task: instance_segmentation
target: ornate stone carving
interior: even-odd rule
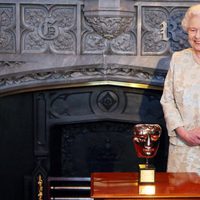
[[[83,53],[90,54],[100,54],[106,50],[107,46],[106,39],[94,32],[86,32],[83,36],[82,47],[83,49]]]
[[[86,1],[84,8],[84,14],[86,22],[86,30],[91,32],[83,36],[83,52],[86,53],[99,53],[99,51],[104,52],[108,54],[135,54],[136,50],[136,39],[134,27],[135,27],[136,15],[134,9],[134,1],[126,0],[117,0],[119,1],[111,0],[110,1],[104,0],[95,0],[91,1]],[[95,46],[97,51],[90,51],[89,45],[89,41],[84,37],[88,37],[88,34],[91,36],[92,32],[93,37],[89,39],[93,39],[93,50]],[[101,44],[102,44],[103,49],[98,47],[100,46],[96,44]],[[98,38],[93,35],[99,34]],[[100,43],[97,43],[97,38]],[[92,30],[89,28],[92,27]]]
[[[167,27],[167,23],[168,13],[165,9],[157,7],[144,7],[143,9],[143,13],[142,17],[143,27],[142,48],[142,54],[145,55],[150,55],[154,54],[155,55],[164,54],[168,49],[168,44]]]
[[[86,30],[82,38],[82,43],[83,53],[86,54],[100,54],[104,53],[109,54],[132,54],[130,55],[136,54],[136,46],[137,48],[136,41],[136,29],[135,31],[136,16],[135,16],[131,18],[131,24],[127,32],[123,32],[118,35],[117,32],[115,37],[109,38],[109,39],[90,28],[88,22],[83,21],[83,26]]]
[[[37,5],[39,6],[29,5],[31,6],[24,5],[22,8],[22,20],[24,27],[22,38],[22,52],[33,53],[46,52],[48,51],[56,53],[60,53],[73,54],[76,52],[76,34],[75,30],[76,20],[76,7],[70,6],[49,6]]]
[[[60,1],[56,2],[51,1],[51,4],[34,3],[31,1],[11,1],[14,3],[0,3],[0,51],[1,55],[0,62],[1,71],[0,76],[1,94],[7,91],[21,90],[29,88],[34,88],[41,84],[47,87],[64,82],[71,83],[103,80],[130,81],[162,85],[165,75],[164,70],[167,71],[169,63],[164,61],[166,55],[166,60],[170,59],[169,55],[173,52],[189,46],[187,39],[187,34],[183,32],[180,23],[183,15],[192,2],[185,2],[179,5],[176,1],[160,2],[154,2],[127,0],[76,0],[64,3]],[[112,56],[110,56],[108,66],[103,62],[99,55],[95,54],[108,55],[123,55],[122,57],[117,58],[116,65],[111,63]],[[53,54],[63,54],[61,55],[55,55],[54,59],[49,57]],[[92,55],[91,61],[86,60],[91,57],[85,54]],[[37,58],[36,54],[41,54]],[[78,54],[75,56],[71,54]],[[96,60],[98,64],[95,65]]]
[[[98,108],[104,112],[113,112],[111,111],[115,110],[119,103],[119,98],[117,94],[115,92],[111,91],[102,91],[104,92],[100,93],[97,99],[97,104]]]
[[[127,32],[129,33],[124,33],[119,36],[116,38],[112,40],[111,45],[112,52],[115,54],[130,54],[135,55],[136,53],[136,46],[137,48],[136,41],[136,36],[134,32]]]
[[[163,84],[166,73],[165,71],[159,70],[154,71],[153,69],[140,68],[127,66],[122,66],[115,64],[107,64],[106,67],[99,65],[95,66],[95,65],[88,67],[83,68],[81,67],[74,70],[59,70],[52,72],[40,72],[16,76],[4,77],[0,79],[0,84],[1,88],[8,88],[12,86],[17,87],[25,85],[30,83],[39,84],[43,81],[51,83],[61,82],[59,83],[65,82],[65,83],[79,80],[79,82],[86,80],[91,80],[89,81],[98,80],[105,80],[103,79],[115,80],[119,79],[125,81],[141,82],[143,83],[160,85]]]
[[[181,26],[181,22],[187,9],[188,8],[176,8],[166,7],[165,9],[160,7],[156,8],[153,8],[145,7],[143,11],[144,12],[143,17],[144,17],[143,24],[144,28],[142,42],[142,54],[145,55],[149,55],[156,54],[154,55],[164,54],[168,52],[172,53],[172,52],[184,49],[185,48],[189,47],[189,44],[187,38],[187,33],[184,32]]]
[[[21,65],[27,63],[24,61],[16,61],[14,60],[10,61],[12,60],[6,61],[4,61],[0,60],[0,67],[6,67],[4,68],[10,67],[8,68],[20,67]]]
[[[7,5],[1,4],[0,7],[0,53],[15,53],[16,49],[16,37],[15,32],[16,32],[15,28],[16,20],[15,6],[11,4],[12,5]]]
[[[181,22],[183,18],[187,8],[176,8],[171,11],[168,23],[168,28],[170,48],[171,52],[172,52],[184,49],[190,46],[189,45],[187,38],[187,33],[184,32],[181,26]]]
[[[88,22],[98,34],[109,40],[115,38],[120,35],[124,32],[126,32],[130,29],[132,21],[132,17],[114,17],[96,16],[87,16],[86,18]]]

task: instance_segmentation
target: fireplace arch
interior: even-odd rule
[[[168,142],[163,114],[160,102],[162,91],[159,87],[142,87],[138,83],[137,87],[129,87],[114,85],[103,85],[83,87],[75,87],[62,89],[36,92],[34,96],[35,114],[35,138],[34,136],[36,165],[33,176],[35,185],[38,185],[38,175],[42,175],[45,185],[45,182],[49,176],[75,177],[79,176],[84,177],[88,177],[91,172],[100,171],[136,171],[139,160],[135,155],[131,139],[133,125],[139,123],[157,123],[161,125],[163,129],[160,147],[156,158],[151,161],[156,165],[158,171],[165,171],[167,158]]]

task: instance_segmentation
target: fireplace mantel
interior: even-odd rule
[[[126,56],[106,55],[67,56],[59,55],[24,55],[19,57],[9,56],[9,60],[0,61],[0,65],[1,69],[0,74],[0,80],[1,86],[0,91],[0,95],[5,95],[22,92],[43,90],[46,89],[51,89],[72,87],[99,84],[115,85],[115,82],[120,82],[122,86],[132,83],[140,83],[152,86],[162,87],[166,73],[169,61],[169,58],[165,57],[159,57],[161,58],[151,56],[151,57]]]

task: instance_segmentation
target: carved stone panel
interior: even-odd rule
[[[86,121],[103,120],[108,118],[118,120],[116,119],[127,121],[141,121],[150,122],[159,121],[162,117],[162,111],[161,107],[155,111],[154,108],[156,104],[160,106],[160,97],[161,91],[153,91],[155,92],[133,89],[124,89],[119,87],[105,86],[103,87],[99,87],[76,89],[70,89],[65,91],[55,92],[49,93],[48,97],[47,106],[47,122],[51,124],[57,122],[61,123]]]
[[[41,84],[45,87],[52,87],[65,84],[83,83],[91,81],[107,80],[110,81],[136,82],[163,85],[165,75],[169,67],[169,61],[173,52],[189,47],[187,40],[187,34],[181,29],[181,21],[187,8],[198,1],[197,0],[189,1],[174,0],[162,1],[131,1],[133,0],[109,1],[70,0],[68,1],[63,0],[35,1],[5,0],[0,2],[0,78],[0,95],[21,91],[37,90]],[[146,73],[146,69],[151,72],[156,73]],[[87,8],[88,3],[92,6]],[[98,12],[95,8],[99,7]]]
[[[142,36],[142,55],[152,55],[152,54],[156,55],[160,55],[165,53],[168,49],[168,44],[167,25],[168,13],[166,9],[159,7],[143,7],[142,20],[143,27]]]
[[[136,30],[136,15],[134,15],[134,17],[115,18],[105,17],[87,18],[87,21],[84,17],[82,25],[83,23],[82,48],[82,53],[85,54],[101,54],[105,53],[106,54],[127,54],[136,55],[136,50],[137,46],[136,39],[137,41]],[[114,37],[106,37],[99,32],[101,31],[95,31],[92,29],[90,24],[93,24],[97,30],[101,23],[104,23],[104,26],[112,30],[112,34],[114,32],[113,28],[118,27],[120,22],[121,23],[125,25],[123,26],[127,26],[126,30],[119,34],[120,33],[117,32],[121,30],[116,30],[116,35],[118,36]]]
[[[142,55],[164,55],[173,53],[174,51],[178,51],[183,49],[189,47],[189,44],[187,40],[187,33],[183,30],[181,26],[181,22],[188,7],[143,7],[142,20],[143,27],[142,32]]]
[[[181,22],[187,9],[188,8],[183,8],[179,7],[181,8],[173,8],[170,13],[168,23],[168,32],[170,47],[170,51],[172,52],[181,50],[186,48],[189,47],[188,39],[187,37],[187,33],[183,31],[182,27],[181,26]]]
[[[0,53],[15,53],[16,51],[16,9],[15,5],[11,4],[0,4]]]
[[[55,53],[76,54],[76,42],[77,44],[76,37],[76,6],[60,5],[21,5],[22,23],[23,27],[21,31],[22,35],[21,49],[23,53]]]

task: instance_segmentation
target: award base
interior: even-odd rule
[[[139,164],[139,183],[155,183],[155,167],[153,165],[145,164]]]
[[[140,184],[139,187],[139,194],[142,195],[155,195],[156,191],[156,186],[153,184]]]

